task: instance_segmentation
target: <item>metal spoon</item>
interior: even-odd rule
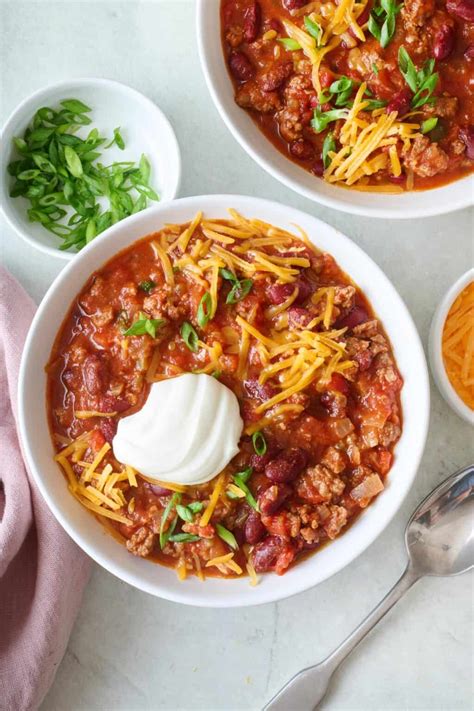
[[[450,576],[465,572],[474,566],[474,537],[473,532],[474,510],[474,465],[470,465],[454,474],[433,490],[414,512],[406,527],[405,540],[409,558],[407,566],[402,576],[381,602],[343,642],[323,661],[296,674],[273,698],[265,707],[263,711],[312,711],[325,696],[331,677],[342,662],[415,582],[425,576]]]

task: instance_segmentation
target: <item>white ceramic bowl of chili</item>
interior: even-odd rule
[[[331,227],[308,214],[280,204],[256,198],[231,195],[212,195],[185,198],[153,207],[117,223],[88,245],[59,274],[39,306],[27,338],[21,364],[19,383],[19,426],[26,462],[47,504],[65,530],[94,560],[119,578],[144,591],[172,601],[207,607],[237,607],[277,601],[316,585],[341,570],[365,550],[380,534],[398,510],[415,478],[426,440],[429,417],[429,388],[427,367],[422,346],[416,328],[404,303],[384,273],[357,245]],[[142,237],[159,230],[167,223],[186,223],[201,209],[207,217],[226,219],[228,207],[233,207],[246,216],[258,218],[286,229],[297,223],[306,231],[319,249],[331,253],[344,271],[352,277],[368,298],[391,340],[395,357],[404,381],[401,397],[404,423],[401,437],[395,448],[395,460],[384,491],[341,536],[308,558],[300,561],[282,577],[271,574],[262,575],[259,586],[250,587],[248,577],[229,580],[210,578],[203,583],[193,576],[180,583],[174,571],[131,555],[122,544],[116,541],[68,491],[66,482],[53,459],[54,453],[46,412],[46,378],[44,367],[48,361],[54,340],[73,299],[93,272],[120,251]]]
[[[442,351],[442,336],[448,314],[454,302],[468,284],[474,281],[474,268],[471,268],[454,283],[442,298],[434,314],[431,325],[429,337],[429,357],[432,375],[441,394],[447,403],[461,418],[470,424],[474,426],[474,411],[464,403],[449,380],[444,363]]]
[[[353,214],[382,218],[401,219],[431,216],[450,212],[472,205],[474,201],[474,175],[469,176],[435,189],[394,194],[371,192],[361,192],[354,189],[339,187],[328,183],[305,170],[282,154],[262,133],[247,111],[239,107],[234,100],[234,88],[227,70],[222,47],[219,9],[221,0],[197,0],[197,35],[201,65],[210,94],[223,120],[234,137],[248,154],[267,172],[286,186],[307,198],[332,208]]]
[[[172,126],[158,106],[138,91],[119,82],[103,78],[77,78],[60,82],[40,89],[24,100],[16,107],[5,123],[0,135],[0,142],[3,147],[0,156],[0,204],[5,217],[13,229],[29,244],[47,254],[67,260],[71,259],[78,253],[73,249],[60,251],[61,239],[47,230],[38,222],[30,222],[27,213],[30,203],[25,197],[11,197],[9,193],[12,180],[8,173],[8,164],[19,157],[13,144],[13,137],[22,137],[37,110],[43,107],[57,108],[61,100],[74,98],[80,100],[92,109],[90,116],[92,123],[80,129],[76,135],[84,139],[92,128],[98,128],[101,135],[112,138],[114,128],[120,126],[125,143],[123,151],[114,146],[103,152],[103,147],[98,148],[107,163],[126,160],[138,163],[142,153],[146,154],[151,167],[150,184],[160,197],[160,201],[172,200],[178,192],[181,178],[181,159],[179,146]]]

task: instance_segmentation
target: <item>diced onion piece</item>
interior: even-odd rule
[[[351,491],[350,494],[353,499],[359,503],[361,503],[368,499],[372,498],[381,492],[385,488],[378,474],[374,473],[366,478]]]

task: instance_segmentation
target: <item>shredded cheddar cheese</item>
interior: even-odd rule
[[[465,287],[456,299],[450,309],[444,325],[442,336],[442,354],[447,375],[451,384],[459,396],[468,407],[474,410],[474,281]]]
[[[222,472],[217,478],[214,488],[207,507],[201,517],[199,525],[202,527],[208,524],[216,507],[221,493],[224,485],[225,477]]]

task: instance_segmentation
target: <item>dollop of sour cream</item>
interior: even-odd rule
[[[163,481],[187,485],[201,484],[209,481],[219,473],[239,451],[238,444],[243,428],[238,401],[233,392],[215,378],[205,374],[184,374],[177,377],[152,384],[146,403],[139,411],[119,421],[117,432],[112,444],[115,457],[121,463],[130,465],[146,476]]]

